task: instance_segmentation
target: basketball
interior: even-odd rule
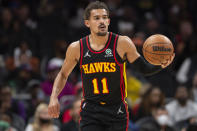
[[[151,36],[146,39],[143,45],[143,54],[146,60],[150,63],[154,65],[161,65],[161,63],[165,63],[167,59],[168,60],[169,60],[171,56],[172,56],[174,52],[174,48],[172,42],[165,36],[160,34],[156,34]]]

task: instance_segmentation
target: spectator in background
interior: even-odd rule
[[[195,103],[196,102],[197,104],[197,72],[196,72],[193,78],[192,87],[190,92],[192,97]]]
[[[9,131],[10,127],[9,123],[8,123],[4,121],[0,120],[0,131]]]
[[[72,120],[72,114],[70,112],[70,108],[74,106],[72,105],[76,102],[74,101],[81,100],[82,100],[83,96],[83,92],[81,80],[76,86],[75,84],[75,89],[76,89],[74,98],[72,102],[73,103],[70,103],[66,106],[63,108],[62,122],[65,123],[67,123]]]
[[[54,9],[54,5],[49,2],[49,0],[41,0],[39,6],[38,10],[37,8],[38,15],[42,17],[45,16],[46,16],[52,13]]]
[[[31,57],[30,61],[30,65],[32,72],[32,79],[37,79],[42,80],[40,69],[40,59],[37,57]]]
[[[8,101],[3,101],[5,100],[0,99],[0,112],[1,120],[6,121],[10,129],[10,126],[14,128],[18,131],[24,131],[25,123],[23,119],[19,116],[11,111],[10,109],[11,105]]]
[[[181,66],[176,75],[176,77],[177,81],[181,83],[182,84],[188,84],[186,85],[191,86],[192,82],[195,72],[197,72],[197,55],[193,55],[193,56],[186,58],[183,62]],[[196,41],[197,43],[197,38]],[[197,45],[196,42],[195,44]]]
[[[188,91],[186,87],[182,86],[179,86],[177,89],[175,96],[175,100],[172,101],[166,105],[166,110],[167,108],[170,117],[171,117],[173,125],[174,124],[175,124],[182,121],[186,120],[192,117],[197,117],[197,104],[190,100],[189,97]]]
[[[52,61],[56,59],[63,61],[64,61],[66,51],[69,44],[64,40],[56,40],[54,44],[54,45],[55,56],[54,57],[50,59]]]
[[[188,47],[191,45],[190,42],[193,38],[191,37],[195,34],[192,33],[194,33],[193,28],[194,30],[192,23],[188,20],[183,20],[185,21],[180,21],[179,26],[179,32],[175,37],[176,41],[175,44],[176,44],[175,46],[176,50],[175,50],[176,55],[175,64],[176,64],[175,68],[178,69],[179,69],[180,65],[181,65],[185,58],[190,57],[192,52],[194,52]]]
[[[34,115],[34,112],[39,104],[45,102],[46,102],[44,93],[43,92],[40,86],[40,81],[36,80],[31,80],[28,84],[26,92],[29,94],[30,94],[31,97],[32,98],[27,101],[27,117],[30,118]]]
[[[41,83],[41,87],[45,95],[49,98],[50,95],[52,91],[53,83],[55,79],[56,76],[60,70],[60,68],[63,63],[63,61],[56,59],[57,60],[50,61],[48,65],[47,72],[47,77],[45,81]],[[68,81],[65,86],[61,93],[60,94],[58,98],[61,99],[62,96],[67,95],[73,95],[74,93],[74,91],[73,84]]]
[[[170,121],[171,121],[167,110],[165,108],[161,107],[157,108],[154,112],[153,110],[152,115],[153,113],[152,117],[147,117],[143,118],[136,123],[136,124],[139,128],[139,131],[175,131],[175,130],[171,125]]]
[[[64,61],[66,50],[68,46],[68,42],[67,44],[65,40],[56,40],[55,43],[55,58],[54,56],[51,60],[59,59],[63,61]]]
[[[5,60],[5,69],[4,67],[5,74],[4,75],[6,76],[2,77],[3,81],[2,83],[7,83],[5,82],[9,83],[9,81],[14,79],[17,75],[17,71],[15,67],[14,60],[15,59],[11,56],[7,56],[9,57],[5,57],[4,62]],[[3,71],[1,74],[3,75]]]
[[[136,112],[135,112],[133,117],[134,121],[136,121],[144,117],[151,116],[152,116],[152,112],[158,108],[159,107],[164,105],[165,99],[164,95],[158,87],[152,87],[150,88],[146,91],[142,97],[142,99],[139,105],[136,105],[134,108]]]
[[[183,131],[197,131],[197,117],[193,117],[191,118],[190,118],[186,121],[184,121],[180,123],[178,123],[184,125],[184,127],[180,130]]]
[[[187,131],[197,131],[197,118],[193,118],[195,119],[190,119],[189,124],[186,130]]]
[[[134,38],[133,36],[132,40],[136,47],[138,52],[141,54],[142,54],[143,42],[144,44],[145,37],[145,33],[143,32],[137,32],[136,34],[135,32]]]
[[[0,13],[1,14],[0,17],[1,15],[0,22],[0,54],[4,54],[2,55],[8,54],[9,51],[11,46],[11,42],[12,26],[12,17],[13,17],[11,12],[9,8],[3,8]]]
[[[83,92],[82,85],[82,81],[78,81],[76,85],[75,83],[75,95],[76,99],[82,99],[83,97]]]
[[[9,129],[6,130],[2,130],[5,131],[18,131],[16,128],[12,127],[12,123],[13,119],[12,121],[12,115],[10,113],[6,112],[7,113],[0,113],[0,121],[2,121],[6,123],[7,123],[8,127],[7,128]],[[1,128],[0,126],[0,131],[2,131]]]
[[[3,85],[2,87],[1,85],[0,92],[0,100],[6,103],[6,107],[5,111],[9,111],[18,115],[24,119],[25,121],[26,117],[26,113],[24,105],[25,104],[21,101],[19,101],[13,98],[12,93],[11,87],[10,87],[7,85]]]
[[[14,54],[15,66],[18,67],[20,67],[22,65],[29,65],[30,67],[30,58],[32,57],[32,53],[28,46],[28,45],[26,41],[21,41],[20,46],[16,48],[15,47]]]
[[[51,120],[48,114],[47,104],[41,103],[37,108],[34,115],[34,119],[33,123],[27,125],[26,129],[24,130],[27,131],[59,131],[59,127],[57,127],[57,126],[53,124],[52,119]]]
[[[28,5],[24,5],[26,4],[22,5],[18,8],[17,14],[18,12],[17,16],[19,21],[20,21],[21,25],[23,25],[31,29],[36,29],[37,27],[37,23],[31,19],[30,14],[30,7],[29,9]]]
[[[64,130],[69,131],[77,131],[79,130],[79,126],[78,124],[80,117],[79,113],[81,108],[80,106],[81,104],[81,99],[78,99],[74,100],[70,109],[70,112],[69,112],[72,119],[70,119],[72,120],[62,125],[61,130],[62,131],[66,131]]]
[[[146,20],[146,22],[145,31],[148,37],[149,36],[155,34],[162,33],[162,31],[161,27],[162,27],[164,26],[160,26],[160,24],[156,17],[151,13],[149,12],[145,14]]]
[[[55,45],[55,55],[54,57],[50,59],[48,63],[53,65],[56,66],[53,64],[57,63],[57,64],[59,63],[58,67],[59,66],[61,66],[64,61],[66,50],[68,46],[68,43],[64,41],[66,40],[56,40]],[[75,70],[70,76],[68,79],[68,81],[72,83],[74,85],[75,85],[77,81],[77,77],[78,77],[76,73],[76,68]]]
[[[30,66],[28,65],[21,65],[17,70],[16,76],[12,79],[8,80],[10,84],[11,82],[14,86],[12,87],[15,88],[15,93],[24,93],[27,87],[28,82],[32,79],[32,70]]]
[[[0,83],[3,83],[4,80],[7,72],[5,66],[5,61],[2,55],[0,55],[0,73],[1,71],[0,76]]]
[[[28,5],[25,3],[20,3],[20,4],[16,9],[14,13],[15,13],[16,18],[13,23],[14,23],[13,30],[14,30],[14,34],[13,37],[15,41],[12,42],[15,43],[18,47],[18,43],[15,42],[20,42],[21,40],[25,40],[27,43],[29,47],[30,47],[34,54],[40,52],[38,51],[39,43],[37,33],[38,33],[37,26],[37,22],[33,20],[32,13],[30,7],[33,5]],[[15,45],[14,49],[16,47]]]

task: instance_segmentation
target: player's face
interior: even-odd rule
[[[104,9],[94,9],[90,12],[90,16],[89,20],[86,20],[85,22],[86,26],[90,28],[91,32],[97,34],[99,36],[104,36],[106,35],[108,31],[108,27],[110,22],[110,19],[109,19],[107,11]]]

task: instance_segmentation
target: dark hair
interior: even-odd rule
[[[152,92],[156,89],[160,90],[161,91],[160,89],[160,88],[153,86],[151,87],[146,91],[142,97],[142,100],[140,105],[141,105],[143,109],[145,114],[149,114],[151,111],[151,106],[152,106],[150,102],[151,102],[151,101],[150,97]],[[158,107],[156,108],[163,106],[165,103],[165,97],[163,93],[161,92],[160,97],[160,99],[156,106]]]
[[[90,16],[90,12],[94,9],[105,9],[107,12],[109,17],[109,10],[107,6],[104,2],[96,1],[95,2],[91,2],[90,5],[89,3],[84,12],[84,20],[88,20]]]

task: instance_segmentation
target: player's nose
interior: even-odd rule
[[[100,18],[100,24],[104,24],[104,19],[102,18]]]

